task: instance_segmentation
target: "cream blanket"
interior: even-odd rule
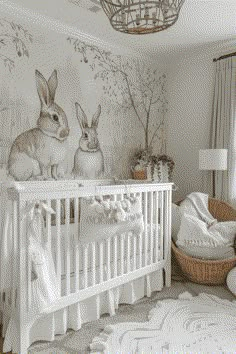
[[[234,241],[236,234],[236,222],[232,221],[226,222],[217,222],[210,213],[208,209],[208,195],[201,193],[192,193],[186,197],[186,198],[180,207],[182,216],[181,220],[180,229],[177,236],[177,246],[183,250],[187,254],[196,258],[211,259],[221,259],[232,258],[235,254],[233,246],[234,246]]]
[[[208,195],[203,193],[196,192],[192,192],[194,193],[189,194],[183,202],[182,201],[181,208],[182,214],[186,213],[187,214],[194,216],[203,221],[208,225],[211,225],[217,222],[217,221],[211,214],[208,209]]]

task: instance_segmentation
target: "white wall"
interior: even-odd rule
[[[189,50],[173,55],[169,63],[168,76],[168,88],[169,102],[168,121],[167,144],[167,153],[172,156],[176,164],[174,174],[174,181],[178,187],[178,191],[174,193],[174,200],[178,200],[182,199],[191,192],[196,191],[211,193],[210,184],[210,173],[198,170],[198,159],[199,149],[209,148],[210,140],[211,115],[214,84],[214,67],[213,58],[218,56],[222,52],[219,47],[214,45],[207,48],[204,47],[193,50]]]

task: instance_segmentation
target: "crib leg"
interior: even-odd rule
[[[100,297],[98,294],[96,297],[96,319],[99,319],[100,317]]]
[[[115,303],[113,289],[112,290],[108,290],[108,296],[109,306],[109,310],[110,316],[114,316],[115,314]]]
[[[165,277],[165,285],[166,287],[170,287],[171,285],[171,257],[169,254],[168,256],[165,268],[164,267]],[[170,253],[171,255],[171,252]]]
[[[147,297],[151,297],[151,292],[152,294],[151,289],[150,277],[148,274],[146,277],[146,295]]]

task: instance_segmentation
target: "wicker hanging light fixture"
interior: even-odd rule
[[[113,28],[118,31],[130,34],[147,34],[161,31],[173,25],[177,21],[180,10],[184,0],[99,0],[105,13],[109,19]]]

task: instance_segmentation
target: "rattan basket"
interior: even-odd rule
[[[179,267],[184,276],[185,276],[190,280],[196,283],[203,284],[212,285],[216,285],[223,284],[225,281],[228,273],[236,264],[236,256],[233,258],[221,260],[204,260],[192,257],[187,255],[175,245],[175,244],[172,240],[172,252],[174,259]],[[209,198],[208,208],[213,217],[220,221],[236,221],[236,210],[226,203],[213,198]],[[180,205],[181,202],[178,202],[177,205]]]

